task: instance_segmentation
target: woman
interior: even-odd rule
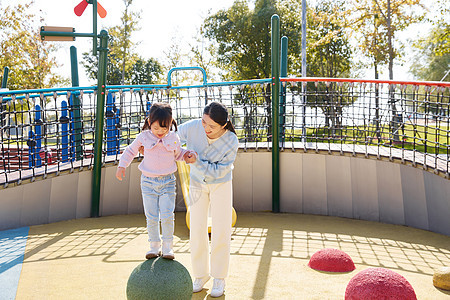
[[[212,275],[214,279],[211,297],[219,297],[223,295],[225,286],[225,279],[228,275],[232,222],[232,171],[238,148],[238,139],[233,126],[229,118],[227,109],[222,103],[212,102],[205,107],[202,118],[189,121],[178,126],[178,133],[182,144],[186,143],[187,148],[197,153],[197,157],[190,161],[186,158],[186,162],[192,162],[190,169],[190,181],[188,202],[190,213],[190,239],[191,257],[194,279],[193,292],[200,292]],[[209,206],[211,207],[211,253],[209,249],[209,242],[207,225]]]

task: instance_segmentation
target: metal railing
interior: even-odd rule
[[[370,156],[380,159],[385,158],[423,167],[448,178],[449,174],[450,148],[449,83],[374,81],[350,79],[312,78],[282,78],[280,92],[280,146],[282,150],[298,150]],[[67,170],[82,169],[89,170],[93,165],[93,150],[96,115],[96,87],[72,88],[0,92],[1,105],[0,118],[1,123],[0,138],[0,183],[6,186],[11,183],[16,183]],[[120,86],[107,86],[102,154],[102,163],[117,161],[122,151],[140,131],[150,105],[156,101],[170,103],[173,109],[174,117],[179,124],[201,116],[203,108],[210,101],[220,101],[228,107],[239,138],[241,149],[271,149],[273,137],[271,79],[252,80],[201,84],[192,86],[148,85]]]

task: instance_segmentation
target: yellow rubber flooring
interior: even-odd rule
[[[296,214],[238,213],[238,219],[232,234],[230,271],[226,283],[225,295],[219,299],[344,299],[346,285],[360,271],[370,267],[383,267],[394,271],[405,277],[413,287],[418,299],[450,299],[450,292],[435,288],[432,283],[434,269],[450,265],[450,237],[422,230],[399,226],[342,218]],[[30,227],[16,299],[126,299],[126,286],[128,278],[134,268],[143,261],[148,246],[144,215],[128,215],[74,220]],[[310,257],[317,251],[324,248],[336,248],[344,251],[351,256],[357,269],[348,273],[333,273],[316,271],[307,266]],[[174,246],[175,258],[190,271],[189,233],[185,223],[185,213],[176,213],[176,224]],[[208,299],[212,281],[208,281],[203,292],[193,294],[192,299]]]

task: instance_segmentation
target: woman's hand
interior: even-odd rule
[[[194,163],[196,161],[198,154],[194,151],[189,151],[185,153],[183,159],[184,157],[185,162],[189,164],[192,163]]]
[[[122,178],[126,177],[125,176],[125,168],[121,167],[118,167],[116,173],[116,178],[120,181],[122,181]]]
[[[138,152],[142,155],[144,155],[144,146],[140,146],[138,150]]]

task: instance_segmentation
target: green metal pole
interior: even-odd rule
[[[285,114],[286,92],[286,88],[285,86],[281,86],[280,107],[280,133],[281,141],[284,148],[285,138]],[[281,65],[280,76],[283,77],[287,77],[288,63],[288,39],[285,35],[281,39]]]
[[[73,118],[73,122],[74,134],[73,132],[74,139],[76,160],[80,160],[83,158],[82,145],[82,133],[81,106],[80,99],[78,95],[72,94],[72,104]],[[79,87],[78,65],[77,58],[77,52],[75,46],[70,46],[71,71],[71,78],[73,87]]]
[[[1,88],[5,88],[7,87],[7,83],[9,71],[9,67],[4,67],[4,71],[3,75]]]
[[[93,42],[93,55],[96,56],[98,48],[97,47],[98,38],[97,33],[97,0],[92,0],[93,10],[93,35],[94,33]],[[101,48],[101,45],[100,46]]]
[[[99,217],[100,195],[101,177],[102,155],[103,132],[104,122],[105,93],[106,77],[107,72],[108,33],[104,30],[102,30],[99,35],[100,41],[100,46],[97,50],[99,51],[98,76],[97,97],[97,105],[95,125],[94,157],[93,173],[92,180],[92,188],[91,217]]]
[[[279,106],[280,84],[280,23],[278,15],[273,15],[271,19],[271,53],[272,85],[272,157],[272,211],[277,213],[280,212],[280,198],[279,200],[280,192],[279,161]]]

